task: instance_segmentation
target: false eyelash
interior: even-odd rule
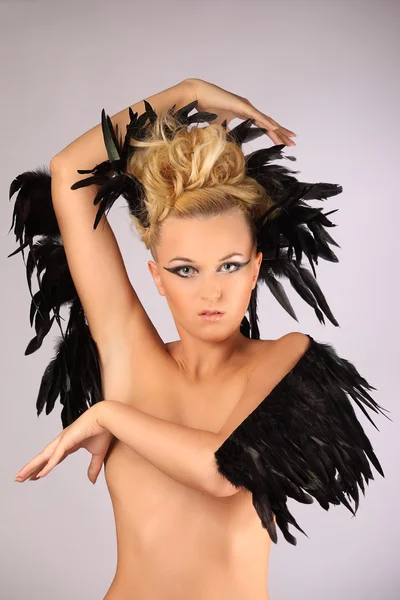
[[[167,270],[177,275],[182,278],[191,278],[191,276],[180,275],[179,272],[182,269],[186,267],[193,269],[194,267],[190,265],[180,265],[182,266],[172,268]],[[242,267],[248,264],[249,261],[242,263],[244,262],[229,261],[220,266],[223,266],[227,264],[232,265],[236,265],[234,266],[238,267],[235,271],[231,271],[227,273],[232,273],[236,272]]]

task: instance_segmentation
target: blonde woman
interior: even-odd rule
[[[51,412],[58,395],[62,404],[62,432],[19,471],[16,481],[38,480],[82,446],[92,455],[87,477],[95,484],[104,463],[105,480],[113,502],[118,544],[118,564],[105,599],[268,600],[268,562],[271,541],[277,542],[276,524],[288,542],[295,544],[288,523],[304,533],[287,508],[287,496],[308,504],[316,498],[323,508],[340,502],[353,512],[345,493],[358,503],[358,485],[372,477],[366,455],[383,476],[382,469],[348,399],[378,412],[380,408],[367,392],[372,388],[349,361],[338,356],[332,347],[296,330],[273,340],[260,338],[256,312],[258,282],[264,281],[284,309],[297,318],[277,277],[286,276],[320,319],[338,325],[313,275],[300,262],[304,251],[313,269],[318,256],[336,262],[325,227],[331,225],[327,217],[305,205],[304,199],[329,197],[341,192],[340,185],[299,183],[287,170],[271,163],[285,146],[292,146],[295,134],[255,108],[247,99],[199,79],[188,79],[108,118],[103,111],[101,123],[81,136],[53,158],[49,174],[40,170],[19,175],[11,185],[10,195],[19,190],[12,223],[21,251],[29,245],[28,282],[37,267],[39,290],[32,300],[32,319],[37,333],[26,349],[28,354],[38,349],[55,320],[61,326],[59,307],[70,305],[70,319],[54,358],[45,371],[37,400],[37,411]],[[130,282],[106,214],[120,194],[126,199],[138,234],[153,258],[147,263],[157,292],[166,298],[180,338],[164,344]],[[266,133],[276,146],[245,157],[240,144]],[[231,131],[227,124],[236,116],[246,121]],[[34,245],[33,236],[43,236]]]

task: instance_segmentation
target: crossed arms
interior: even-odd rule
[[[217,450],[242,421],[262,402],[275,386],[297,362],[305,352],[309,344],[308,336],[299,332],[292,332],[280,338],[273,356],[269,355],[269,366],[274,376],[265,377],[265,358],[261,352],[259,362],[252,372],[250,385],[219,433],[212,432],[184,426],[149,415],[127,404],[109,400],[98,403],[99,411],[98,422],[117,438],[170,477],[187,486],[218,497],[229,496],[240,491],[218,472],[214,455]]]
[[[218,473],[214,460],[214,452],[219,448],[223,441],[218,434],[212,432],[180,425],[147,414],[127,404],[110,400],[106,400],[95,405],[99,408],[98,422],[118,439],[143,457],[160,470],[175,480],[185,485],[214,496],[225,496],[232,495],[239,491],[227,480]]]

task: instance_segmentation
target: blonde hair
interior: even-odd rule
[[[245,157],[239,145],[227,139],[227,134],[222,125],[212,123],[205,127],[192,126],[190,130],[167,110],[159,113],[143,140],[131,139],[129,144],[137,148],[128,161],[127,172],[138,179],[143,186],[144,192],[142,213],[139,217],[130,215],[141,240],[155,257],[160,237],[162,223],[169,215],[182,218],[203,217],[222,214],[235,209],[241,212],[249,225],[254,245],[256,245],[255,219],[265,213],[274,203],[265,190],[256,180],[245,174]],[[148,223],[147,228],[140,223],[141,219]],[[269,218],[273,218],[274,211]]]

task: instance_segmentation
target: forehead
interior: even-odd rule
[[[159,255],[166,259],[179,254],[193,259],[200,258],[218,258],[233,251],[245,253],[251,250],[251,238],[249,228],[244,217],[240,214],[233,212],[217,216],[185,218],[167,217],[163,223],[159,247]]]

